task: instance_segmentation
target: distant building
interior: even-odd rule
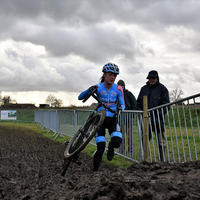
[[[98,104],[99,103],[92,103],[90,106],[90,108],[96,108]]]
[[[15,104],[10,103],[6,105],[1,105],[1,109],[4,110],[9,110],[24,109],[33,109],[38,108],[34,105],[36,104],[28,104],[30,103],[22,104],[15,103],[17,104]]]
[[[43,109],[48,108],[51,106],[48,104],[39,104],[39,108]]]

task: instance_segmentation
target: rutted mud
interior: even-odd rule
[[[60,174],[61,172],[63,153],[65,147],[61,144],[42,137],[31,130],[22,129],[14,130],[10,127],[0,126],[0,199],[10,200],[13,199],[21,200],[36,199],[41,200],[45,199],[56,200],[81,200],[98,199],[98,200],[135,199],[200,199],[200,161],[189,162],[180,164],[158,163],[135,163],[127,169],[123,169],[118,167],[114,167],[103,162],[98,172],[92,172],[91,167],[93,162],[91,158],[81,154],[80,159],[81,165],[72,164],[63,178]]]

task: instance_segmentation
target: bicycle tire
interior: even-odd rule
[[[70,158],[74,156],[84,149],[87,144],[89,143],[101,126],[105,120],[106,114],[105,110],[102,110],[94,114],[90,117],[87,120],[84,126],[81,127],[73,137],[69,143],[64,153],[64,157],[66,158]]]
[[[63,170],[62,168],[61,176],[64,176],[72,160],[71,158],[67,159],[64,159]]]

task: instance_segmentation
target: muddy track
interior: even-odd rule
[[[14,130],[10,127],[1,126],[0,131],[0,199],[10,200],[13,199],[21,200],[36,199],[41,200],[45,199],[56,200],[80,200],[99,199],[97,200],[136,199],[200,199],[200,161],[189,162],[180,164],[158,163],[135,163],[127,169],[124,169],[103,163],[98,172],[92,172],[91,167],[93,162],[91,158],[81,154],[80,159],[81,165],[72,164],[63,178],[60,174],[61,172],[63,153],[65,147],[61,144],[42,137],[31,130],[25,129],[20,129]]]

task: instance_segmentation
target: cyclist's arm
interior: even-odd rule
[[[122,97],[119,97],[118,101],[119,99],[119,103],[123,111],[125,108],[125,106],[124,101]]]
[[[87,98],[90,93],[89,88],[88,89],[84,91],[78,96],[78,100],[82,100],[86,98],[86,96]]]
[[[98,89],[98,85],[94,85],[88,88],[88,89],[84,91],[78,96],[78,100],[82,100],[88,98],[91,93],[91,92],[95,92],[96,93]]]

